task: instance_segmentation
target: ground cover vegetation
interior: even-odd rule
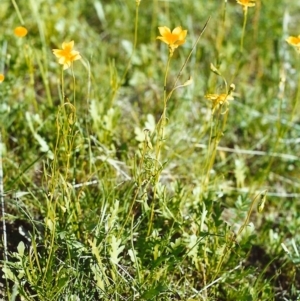
[[[1,0],[0,5],[1,26],[0,45],[0,134],[1,260],[1,285],[5,300],[227,300],[300,300],[299,251],[300,143],[300,56],[299,1],[252,0],[224,1],[93,0],[79,1],[38,0],[18,1]]]

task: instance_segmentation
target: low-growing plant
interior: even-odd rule
[[[300,299],[298,230],[299,218],[299,129],[297,113],[299,108],[299,32],[291,33],[297,15],[287,18],[284,3],[241,0],[213,2],[105,1],[96,0],[63,2],[51,0],[22,3],[5,0],[0,5],[3,33],[0,38],[0,197],[2,217],[1,288],[4,300],[266,300],[296,300]],[[295,4],[286,3],[294,12]]]

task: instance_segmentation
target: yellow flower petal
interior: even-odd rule
[[[4,81],[5,77],[3,74],[0,74],[0,83],[2,83]]]
[[[165,36],[166,34],[171,33],[171,31],[168,27],[164,26],[162,27],[158,27],[159,31],[161,35],[161,36]]]
[[[172,34],[177,35],[178,35],[182,32],[182,28],[183,27],[179,26],[175,28],[174,28],[172,32]]]
[[[66,50],[70,50],[71,51],[74,46],[74,41],[73,40],[69,42],[63,42],[62,47],[62,49]]]
[[[185,39],[187,34],[187,30],[183,30],[179,35],[179,40],[184,40]]]

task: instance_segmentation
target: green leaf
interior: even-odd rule
[[[17,249],[20,256],[23,257],[25,248],[25,245],[23,241],[21,241],[18,245]]]

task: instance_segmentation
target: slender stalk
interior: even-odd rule
[[[3,171],[3,165],[2,161],[3,155],[4,144],[2,144],[2,135],[0,130],[0,193],[1,213],[2,220],[3,234],[3,249],[4,267],[6,267],[6,264],[8,259],[7,238],[6,226],[5,217],[5,208],[4,191],[4,187],[3,180],[4,176]],[[2,57],[1,61],[0,70],[3,72],[5,64],[5,60],[4,59],[7,49],[7,42],[4,42],[2,48]]]
[[[247,15],[248,10],[246,6],[243,10],[244,14],[244,17],[243,26],[241,40],[240,48],[241,52],[243,52],[244,44],[244,38],[246,26],[247,21],[247,17],[248,13]]]
[[[42,283],[46,281],[47,272],[49,268],[52,257],[54,242],[56,227],[56,221],[55,223],[56,215],[56,208],[57,202],[55,196],[54,198],[56,184],[54,180],[57,180],[56,173],[57,175],[58,155],[59,151],[60,133],[60,126],[59,121],[57,116],[56,120],[56,124],[57,134],[55,147],[54,152],[54,157],[52,165],[51,181],[49,198],[47,200],[47,212],[45,220],[45,224],[51,231],[49,240],[47,236],[45,242],[46,240],[47,247],[49,251],[46,263],[45,271],[43,276]],[[53,227],[49,227],[49,222]]]
[[[8,254],[7,245],[7,234],[6,230],[5,213],[5,207],[4,194],[3,175],[2,152],[3,148],[2,141],[2,136],[0,131],[0,194],[1,210],[2,214],[3,232],[3,248],[4,262],[5,266],[8,259],[8,257],[7,252]]]
[[[204,191],[202,192],[206,191],[207,186],[209,182],[210,177],[210,173],[214,164],[218,145],[220,140],[219,125],[220,121],[218,117],[217,119],[214,134],[213,131],[213,124],[212,125],[210,136],[209,146],[208,151],[207,165],[205,169],[206,170],[206,174],[204,178],[203,186],[202,190]],[[212,119],[212,124],[213,122],[213,120]],[[219,116],[221,115],[219,114],[218,114]]]
[[[219,61],[219,57],[220,55],[223,42],[225,36],[226,24],[226,11],[227,1],[225,0],[223,5],[221,14],[222,20],[222,26],[219,26],[218,29],[216,41],[216,45],[217,55],[216,61]]]
[[[46,263],[45,272],[42,281],[45,282],[48,269],[49,269],[52,258],[54,251],[54,244],[56,229],[56,204],[57,206],[56,198],[54,197],[56,185],[54,180],[57,180],[58,172],[57,168],[59,152],[59,146],[63,137],[61,137],[61,130],[64,131],[63,126],[65,125],[61,125],[59,118],[59,110],[56,120],[56,124],[57,134],[54,155],[54,159],[52,165],[51,186],[51,190],[50,197],[47,201],[47,207],[46,226],[48,226],[48,223],[51,223],[50,236],[48,249],[49,249],[48,257]],[[64,86],[64,71],[62,67],[61,72],[61,109],[64,109],[65,99]],[[66,115],[64,110],[64,116]],[[64,122],[67,119],[64,118]]]
[[[17,4],[15,1],[16,0],[12,0],[12,3],[16,11],[18,17],[22,25],[26,24],[25,23],[23,19]]]
[[[71,68],[71,69],[73,81],[73,104],[75,108],[76,91],[75,87],[76,83],[74,72],[73,66],[73,62]]]
[[[162,114],[160,119],[157,125],[157,139],[155,155],[155,184],[153,194],[154,201],[152,202],[150,219],[148,229],[148,235],[150,235],[153,220],[154,216],[155,196],[156,196],[157,186],[161,172],[159,165],[160,161],[160,156],[161,150],[165,136],[166,116],[167,107],[167,103],[169,99],[170,99],[175,89],[183,85],[177,86],[177,83],[180,77],[182,72],[190,58],[200,39],[205,30],[210,19],[210,16],[206,22],[200,33],[191,50],[180,70],[175,80],[173,87],[169,93],[167,93],[167,80],[169,71],[170,63],[173,53],[174,49],[169,49],[170,51],[166,67],[164,79],[164,86],[163,103],[164,105]]]
[[[171,50],[170,52],[166,66],[165,74],[164,79],[164,84],[163,103],[164,105],[162,114],[157,126],[157,139],[155,155],[155,169],[154,167],[155,175],[155,184],[153,192],[153,199],[151,207],[151,212],[148,230],[148,235],[150,235],[154,214],[155,198],[156,196],[157,186],[161,172],[161,168],[159,166],[161,149],[163,144],[165,133],[166,117],[167,103],[168,99],[167,88],[167,80],[169,71],[170,63],[172,56],[173,52]]]
[[[134,219],[132,218],[130,230],[131,232],[130,239],[132,251],[133,256],[136,269],[137,273],[137,276],[139,283],[142,283],[141,279],[142,279],[140,272],[139,265],[139,263],[136,256],[134,245],[134,224],[133,226]]]
[[[297,90],[295,98],[294,105],[293,107],[291,116],[290,120],[292,123],[296,112],[297,111],[300,98],[300,56],[298,56],[298,81]]]
[[[53,103],[50,89],[49,84],[49,82],[47,74],[48,73],[47,68],[44,67],[37,51],[34,51],[34,56],[36,59],[38,64],[42,79],[45,89],[46,94],[47,96],[48,104],[51,108],[53,105]]]
[[[182,66],[179,71],[175,80],[172,91],[173,91],[176,86],[179,79],[181,75],[183,70],[187,64],[194,50],[195,50],[198,43],[203,34],[206,29],[207,26],[209,22],[211,17],[209,15],[209,17],[205,23],[197,39],[193,45],[191,50]]]
[[[214,164],[219,143],[223,135],[226,126],[229,110],[227,107],[225,112],[221,112],[225,104],[227,106],[226,100],[225,103],[222,105],[220,105],[215,113],[213,108],[211,120],[211,126],[210,135],[207,154],[206,163],[204,170],[204,173],[202,179],[202,191],[205,192],[207,188],[209,182],[210,176],[210,172]],[[234,89],[234,85],[231,85],[229,89],[225,78],[222,77],[224,81],[226,88],[226,99],[229,97]]]
[[[64,71],[62,67],[61,80],[61,91],[62,99],[61,104],[63,105],[65,101],[64,85]]]
[[[157,169],[160,155],[161,149],[163,143],[165,131],[166,117],[167,103],[168,99],[167,94],[167,81],[169,70],[170,62],[172,57],[173,56],[169,55],[166,67],[164,79],[164,84],[163,103],[163,111],[160,119],[158,123],[158,134],[156,152],[156,166],[155,170]]]

